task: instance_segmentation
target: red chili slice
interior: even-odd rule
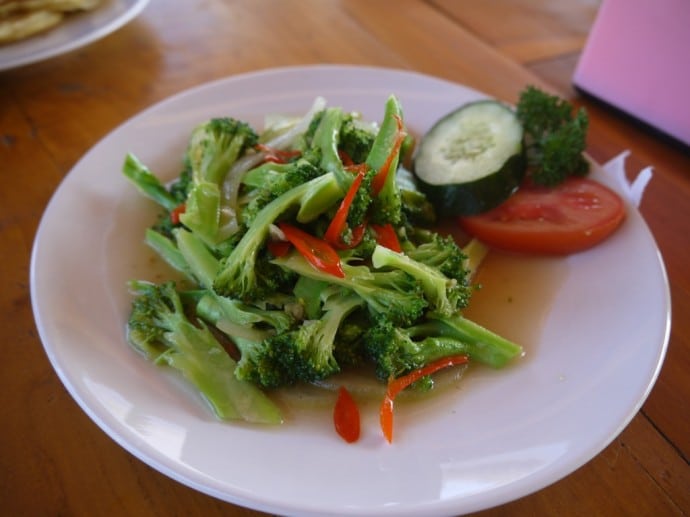
[[[326,241],[337,247],[344,248],[351,247],[343,244],[341,237],[342,233],[345,229],[349,210],[367,171],[367,167],[364,163],[359,165],[349,167],[347,169],[357,173],[333,218],[324,236]]]
[[[427,375],[430,375],[441,369],[455,365],[464,364],[469,361],[469,357],[465,354],[449,356],[438,360],[428,364],[401,377],[389,381],[386,393],[380,409],[380,425],[385,438],[390,443],[392,443],[393,435],[393,418],[394,400],[397,395],[407,387]]]
[[[325,241],[313,236],[302,230],[287,223],[279,223],[278,226],[283,232],[285,236],[295,247],[304,258],[317,269],[326,273],[342,278],[345,276],[340,260],[340,258],[334,248]]]
[[[356,403],[349,392],[344,386],[339,387],[338,397],[334,409],[333,418],[336,431],[347,443],[352,443],[358,440],[360,435],[360,417],[359,410]]]
[[[394,227],[390,224],[380,225],[372,225],[371,226],[377,236],[376,240],[378,244],[399,253],[402,249]]]

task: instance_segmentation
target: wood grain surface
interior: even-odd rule
[[[113,33],[89,45],[42,62],[0,72],[0,280],[0,326],[4,335],[1,369],[4,417],[0,432],[0,515],[31,516],[158,515],[253,516],[261,513],[217,500],[176,482],[137,460],[103,433],[74,402],[51,367],[37,335],[29,292],[30,253],[38,224],[51,195],[80,157],[106,134],[139,111],[168,96],[207,81],[269,67],[319,63],[365,64],[414,70],[462,83],[512,103],[525,84],[537,84],[586,107],[591,117],[588,152],[601,163],[629,149],[628,167],[631,174],[651,164],[655,170],[640,209],[660,248],[670,281],[673,312],[668,356],[655,386],[638,415],[602,453],[567,477],[532,495],[480,513],[487,516],[579,515],[687,515],[690,511],[690,284],[690,157],[687,150],[671,143],[618,114],[576,94],[569,81],[599,6],[599,1],[495,0],[400,0],[393,2],[378,0],[153,0],[137,18]]]

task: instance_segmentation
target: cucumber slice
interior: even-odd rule
[[[413,171],[418,181],[419,189],[426,194],[441,216],[470,215],[486,211],[502,203],[516,190],[525,173],[526,162],[523,144],[523,128],[512,109],[495,100],[483,100],[466,104],[442,118],[422,137],[413,160]]]

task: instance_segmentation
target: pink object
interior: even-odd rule
[[[686,144],[690,145],[690,0],[603,0],[572,79],[575,87],[623,111]]]

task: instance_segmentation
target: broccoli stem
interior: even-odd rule
[[[180,203],[165,187],[155,175],[132,153],[127,153],[123,167],[123,174],[145,195],[160,205],[168,211],[175,209]]]
[[[219,185],[204,181],[199,181],[194,186],[189,193],[186,202],[186,208],[184,213],[180,214],[179,219],[185,226],[198,235],[211,245],[216,244],[219,239],[219,234],[221,207],[221,197]]]
[[[450,314],[456,311],[457,307],[451,303],[447,295],[447,289],[452,287],[457,281],[447,278],[436,269],[414,260],[403,253],[396,252],[384,246],[377,245],[371,257],[372,265],[376,268],[390,267],[404,271],[419,281],[427,298],[435,309],[442,314]]]
[[[259,343],[271,335],[269,331],[256,329],[252,326],[262,320],[257,316],[241,309],[240,302],[215,295],[212,291],[209,291],[201,298],[196,306],[198,316],[212,324],[235,342],[238,338]]]
[[[187,262],[174,241],[160,233],[148,227],[145,231],[145,243],[150,247],[167,263],[172,267],[183,274],[192,281],[196,281],[195,277],[190,270]]]
[[[462,248],[465,258],[463,266],[467,273],[467,282],[471,281],[476,275],[482,262],[488,253],[489,249],[486,245],[474,237]]]
[[[345,173],[343,165],[338,153],[339,135],[341,126],[344,119],[344,114],[341,108],[331,108],[326,109],[318,126],[315,132],[312,145],[320,150],[321,154],[320,164],[320,168],[328,172],[335,174],[342,190],[346,191],[352,181],[351,177]]]
[[[431,320],[439,323],[436,328],[440,335],[461,341],[467,345],[467,352],[472,359],[495,368],[501,368],[514,358],[523,354],[523,348],[515,343],[458,314],[448,317],[439,316],[432,313],[427,316]]]
[[[384,114],[380,129],[375,139],[365,163],[379,175],[385,174],[385,180],[374,200],[374,222],[381,223],[392,223],[397,224],[401,218],[402,203],[400,191],[396,179],[400,155],[399,150],[401,133],[399,125],[402,119],[402,109],[397,98],[391,94],[386,103]]]
[[[234,372],[236,363],[218,343],[207,328],[200,329],[188,322],[182,321],[177,324],[173,336],[176,346],[162,355],[157,362],[163,362],[180,371],[197,389],[209,403],[218,417],[222,419],[235,419],[242,418],[251,422],[276,424],[282,421],[279,411],[258,388],[246,382],[236,379]]]
[[[176,228],[173,232],[176,239],[178,250],[185,261],[187,265],[187,269],[201,286],[207,289],[211,289],[215,278],[220,266],[219,262],[200,238],[193,233],[182,228]]]
[[[402,117],[402,108],[395,96],[390,96],[385,105],[384,115],[379,132],[377,134],[370,152],[366,159],[367,166],[379,172],[386,163],[391,152],[395,147],[399,133],[397,117]],[[386,180],[386,185],[395,184],[395,179],[394,174],[390,174],[397,169],[398,160],[396,159],[390,164],[389,173],[389,177],[393,176],[391,181]]]

